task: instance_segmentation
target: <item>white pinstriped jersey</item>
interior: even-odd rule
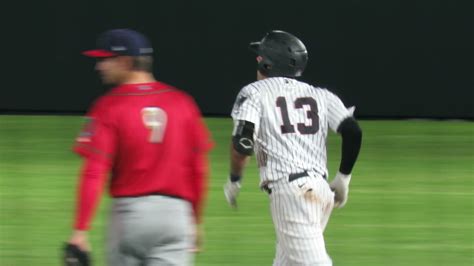
[[[290,78],[274,77],[254,82],[244,87],[238,95],[231,114],[236,126],[239,119],[255,123],[255,131],[254,135],[255,143],[254,148],[260,172],[260,185],[286,177],[292,173],[300,173],[304,171],[314,171],[323,176],[328,174],[326,148],[326,140],[329,128],[335,132],[342,121],[346,118],[352,116],[352,112],[347,109],[339,98],[328,90],[319,88]]]

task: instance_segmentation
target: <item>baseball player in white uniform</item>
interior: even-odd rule
[[[243,170],[250,156],[255,152],[260,172],[260,187],[269,195],[272,216],[277,238],[275,259],[273,265],[291,266],[302,265],[333,265],[326,251],[323,234],[333,207],[343,207],[347,201],[352,169],[359,153],[362,135],[361,130],[353,115],[354,108],[347,109],[339,98],[331,92],[294,79],[302,75],[308,59],[307,51],[303,43],[296,37],[289,33],[281,31],[271,31],[259,42],[250,43],[250,48],[257,53],[258,68],[257,81],[244,87],[237,96],[232,112],[234,123],[230,176],[224,187],[224,192],[227,200],[234,208],[240,189]],[[328,183],[326,144],[328,128],[342,136],[342,156],[339,170],[332,182]]]

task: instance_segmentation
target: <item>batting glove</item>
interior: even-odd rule
[[[335,202],[334,206],[337,208],[342,208],[346,203],[348,198],[349,188],[349,184],[351,179],[351,175],[346,175],[339,172],[338,172],[333,180],[330,184],[330,188],[335,192]]]
[[[226,184],[224,186],[224,194],[228,203],[229,203],[231,207],[236,208],[237,206],[237,204],[236,199],[240,191],[240,190],[241,187],[240,182],[233,182],[230,180],[228,180]]]

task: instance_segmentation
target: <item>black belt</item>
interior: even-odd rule
[[[303,172],[290,174],[288,180],[290,182],[294,181],[295,180],[303,177],[308,176],[308,172],[306,171]]]
[[[289,174],[288,179],[289,182],[291,182],[300,178],[304,177],[309,176],[309,175],[307,171],[304,171],[304,172]],[[272,191],[271,188],[268,187],[268,184],[267,184],[263,186],[262,185],[262,189],[269,194],[271,194]],[[327,179],[327,176],[325,175],[322,176],[324,177],[322,178]]]
[[[295,180],[303,177],[308,176],[308,175],[307,171],[304,171],[304,172],[289,174],[288,179],[289,182],[291,182]],[[269,194],[271,194],[272,191],[271,188],[268,187],[268,184],[267,184],[263,186],[262,185],[262,189]]]

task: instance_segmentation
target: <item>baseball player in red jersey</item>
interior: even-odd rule
[[[193,265],[192,250],[195,246],[196,229],[199,225],[203,199],[206,192],[207,154],[211,146],[210,137],[199,110],[192,97],[177,89],[155,80],[152,73],[152,47],[144,35],[129,29],[116,29],[105,32],[99,37],[97,49],[84,52],[86,56],[97,58],[96,67],[104,83],[117,85],[95,102],[87,115],[88,122],[77,138],[74,150],[84,158],[78,189],[75,228],[69,243],[84,251],[90,250],[87,238],[87,233],[105,183],[109,180],[109,188],[112,201],[107,240],[107,264],[112,266],[129,265]]]

